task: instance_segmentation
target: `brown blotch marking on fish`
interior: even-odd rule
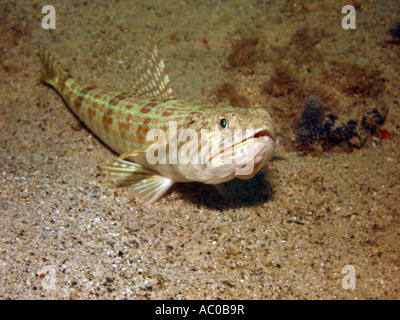
[[[75,106],[76,110],[79,110],[81,107],[83,102],[86,97],[86,95],[92,90],[96,88],[89,86],[83,89],[78,93],[78,97],[75,102]]]
[[[110,131],[111,135],[116,136],[114,137],[118,137],[119,136],[116,130],[115,129],[111,129]]]
[[[72,82],[69,86],[69,87],[71,91],[75,91],[75,90],[77,87],[77,83],[76,82]]]
[[[79,90],[77,90],[77,84],[73,81],[67,86],[66,87],[66,93],[65,97],[66,101],[72,102],[71,101],[71,99],[74,99],[79,96]]]
[[[96,127],[99,127],[100,125],[99,120],[95,118],[93,121],[93,125]]]
[[[126,134],[126,140],[128,140],[132,142],[137,142],[137,136],[136,134],[132,134],[129,132],[124,133]]]
[[[103,123],[104,130],[105,132],[110,133],[110,129],[109,126],[108,126]]]
[[[107,112],[106,111],[107,109],[104,103],[98,102],[94,102],[93,106],[101,113]]]
[[[112,116],[113,114],[113,110],[109,109],[104,115],[102,119],[102,121],[104,128],[106,132],[110,133],[110,129],[109,127],[113,122]]]
[[[108,109],[106,113],[104,114],[106,115],[108,119],[107,118],[107,123],[111,124],[113,120],[112,118],[114,113],[114,111],[112,109]]]
[[[139,106],[144,106],[148,103],[145,101],[135,101],[135,104]]]
[[[65,85],[67,80],[72,78],[72,75],[71,74],[67,74],[67,75],[64,80],[60,83],[60,89],[59,89],[62,94],[64,95],[64,91]]]
[[[96,111],[96,107],[93,107],[95,108],[89,106],[87,109],[88,116],[91,121],[94,117],[95,117],[97,112]]]
[[[119,102],[126,98],[128,94],[126,93],[122,93],[118,95],[111,99],[109,103],[110,106],[114,106],[118,105]]]
[[[139,134],[143,134],[146,135],[149,131],[150,130],[148,126],[144,125],[142,125],[137,129],[137,133]]]
[[[145,107],[141,108],[141,110],[140,111],[145,114],[146,114],[152,110],[157,104],[158,103],[148,103]]]
[[[139,143],[145,143],[146,141],[145,136],[141,135],[139,135],[139,140],[138,138]]]
[[[129,110],[135,106],[132,104],[128,104],[124,107],[128,110]]]
[[[152,110],[146,106],[147,107],[141,108],[140,112],[144,114],[146,114]]]
[[[150,118],[146,118],[144,121],[145,126],[146,125],[150,123],[151,121],[151,119]]]
[[[206,121],[202,121],[200,126],[203,127],[204,127],[208,124],[207,123]]]
[[[163,117],[167,117],[173,114],[175,112],[171,111],[167,110],[166,112],[165,110],[162,114]]]
[[[119,122],[118,126],[121,132],[126,131],[128,131],[130,127],[130,124],[128,123],[123,122]]]

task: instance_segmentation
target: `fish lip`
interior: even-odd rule
[[[260,129],[252,135],[249,136],[245,138],[241,141],[234,145],[232,145],[233,148],[240,145],[247,141],[254,139],[262,138],[265,137],[269,137],[275,144],[276,142],[276,140],[274,132],[270,130],[266,129]]]
[[[276,142],[275,134],[271,131],[267,129],[262,129],[260,130],[254,134],[252,138],[254,138],[254,139],[267,136],[267,137],[271,138],[274,143]]]
[[[267,137],[271,139],[275,145],[276,141],[275,135],[273,131],[274,130],[269,130],[264,128],[257,131],[253,134],[243,139],[239,142],[235,144],[231,145],[232,150],[233,149],[238,146],[245,143],[247,141],[249,141],[253,139],[255,140],[261,138]],[[218,154],[212,155],[209,157],[209,161],[211,161],[216,157],[220,155],[225,151],[223,150],[221,150]]]

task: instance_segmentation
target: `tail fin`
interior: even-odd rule
[[[62,86],[67,78],[71,77],[68,72],[65,71],[62,67],[50,54],[43,46],[39,44],[39,53],[41,64],[41,79],[45,82],[52,86],[59,91]]]

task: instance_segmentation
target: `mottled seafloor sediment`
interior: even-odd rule
[[[356,30],[343,30],[341,9],[348,1],[217,1],[53,1],[56,11],[56,30],[43,30],[41,8],[48,2],[19,0],[0,3],[0,299],[9,299],[282,299],[399,299],[400,259],[400,173],[400,112],[395,100],[400,98],[400,46],[389,34],[389,27],[400,19],[400,4],[395,1],[356,1]],[[157,203],[145,207],[134,200],[128,189],[119,187],[111,177],[99,171],[98,166],[116,156],[75,118],[55,91],[39,81],[40,69],[36,45],[39,41],[74,75],[87,83],[110,89],[130,90],[135,63],[144,52],[149,34],[154,38],[163,57],[176,95],[187,100],[202,103],[264,106],[270,111],[276,124],[278,153],[265,172],[252,180],[228,185],[232,200],[223,200],[213,187],[197,184],[176,185]],[[346,119],[359,119],[364,106],[385,100],[391,109],[380,131],[369,136],[363,145],[315,146],[311,153],[295,146],[296,124],[306,97],[311,94],[318,96],[328,111]],[[342,270],[347,265],[354,267],[355,289],[345,289]]]

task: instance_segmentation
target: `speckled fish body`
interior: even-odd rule
[[[272,121],[268,112],[263,109],[238,109],[230,107],[216,107],[191,104],[175,98],[163,62],[153,41],[150,39],[147,54],[134,76],[135,83],[132,92],[113,92],[81,84],[77,81],[56,62],[44,48],[40,46],[40,55],[42,66],[42,79],[56,89],[71,109],[88,128],[106,144],[121,156],[102,167],[117,178],[131,187],[135,196],[145,202],[153,202],[166,192],[173,183],[196,181],[211,184],[220,184],[236,177],[246,179],[251,177],[264,166],[271,157],[275,147]],[[178,158],[175,164],[167,151],[166,163],[149,163],[147,153],[154,142],[146,138],[151,130],[158,129],[165,133],[166,144],[170,148],[171,142],[175,138],[177,150],[187,142],[177,139],[182,130],[189,129],[199,134],[208,128],[206,139],[217,139],[217,143],[221,145],[224,140],[221,136],[226,130],[229,123],[230,129],[250,129],[254,131],[251,136],[247,136],[237,143],[225,144],[225,149],[217,154],[203,151],[199,143],[195,146],[202,158],[200,163],[184,163]],[[234,149],[241,148],[246,157],[245,161],[256,160],[254,169],[251,173],[244,175],[237,175],[237,165],[205,160],[216,159],[225,153],[233,158]],[[221,128],[222,118],[225,126]],[[219,133],[217,138],[214,132]]]

